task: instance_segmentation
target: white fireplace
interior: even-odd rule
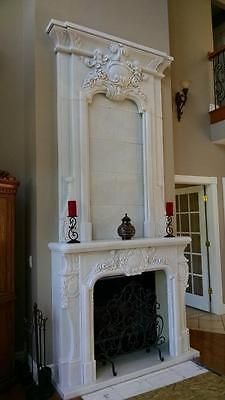
[[[52,299],[54,378],[58,389],[64,399],[108,385],[113,382],[124,380],[191,358],[195,353],[190,350],[188,331],[186,327],[184,296],[188,278],[188,266],[183,253],[189,238],[164,238],[165,226],[162,124],[161,83],[164,70],[173,59],[164,53],[70,23],[51,20],[46,30],[54,41],[57,65],[58,170],[59,242],[48,244],[52,254]],[[166,325],[168,350],[164,361],[153,362],[151,355],[142,368],[128,370],[115,377],[98,380],[96,373],[96,365],[94,345],[94,286],[99,279],[116,276],[136,276],[149,271],[164,271],[164,284],[158,277],[156,291],[161,298]],[[65,222],[67,214],[67,201],[75,198],[78,203],[80,244],[65,244]],[[120,240],[117,234],[117,228],[126,212],[136,227],[136,236],[131,240]]]

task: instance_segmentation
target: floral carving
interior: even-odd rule
[[[61,306],[62,308],[66,308],[69,306],[69,302],[76,297],[79,293],[78,285],[78,281],[77,277],[73,275],[68,275],[70,276],[64,276],[61,281]]]
[[[84,58],[84,62],[86,66],[94,69],[88,75],[86,79],[83,82],[83,88],[91,88],[98,87],[105,90],[107,97],[114,100],[119,100],[121,101],[130,96],[137,95],[146,100],[146,97],[142,91],[141,84],[144,79],[143,71],[138,61],[133,61],[127,60],[128,54],[127,50],[122,44],[113,43],[109,46],[110,54],[104,54],[100,49],[96,49],[92,58]]]
[[[151,264],[152,265],[168,265],[168,262],[167,257],[163,256],[165,257],[153,257]]]
[[[79,261],[77,256],[73,255],[65,255],[64,258],[63,267],[63,271],[61,275],[61,286],[60,290],[61,294],[61,306],[62,308],[66,308],[69,306],[69,302],[74,299],[79,293],[79,279],[78,281],[79,275]]]
[[[179,272],[178,274],[179,280],[183,282],[184,288],[184,292],[185,292],[188,285],[189,272],[188,261],[183,255],[179,263]]]
[[[65,254],[63,258],[63,262],[62,267],[63,268],[62,275],[72,274],[78,272],[79,270],[79,259],[77,255],[71,254]]]
[[[127,275],[127,276],[132,275],[140,274],[146,270],[148,270],[153,263],[155,251],[154,247],[145,249],[133,249],[113,251],[112,258],[103,264],[98,264],[95,269],[93,274],[103,274],[106,272],[110,273],[111,272],[118,272]]]

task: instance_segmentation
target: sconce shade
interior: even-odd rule
[[[190,81],[189,80],[185,80],[181,82],[181,87],[184,89],[189,89],[190,85]]]

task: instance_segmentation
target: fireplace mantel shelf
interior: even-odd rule
[[[123,240],[112,240],[108,241],[100,240],[94,240],[89,242],[85,242],[73,244],[69,244],[64,242],[49,243],[49,249],[55,252],[72,253],[94,252],[108,250],[126,249],[133,248],[153,247],[176,246],[183,246],[191,242],[190,237],[180,237],[168,238],[164,237],[162,238],[144,238],[129,240],[121,241]]]

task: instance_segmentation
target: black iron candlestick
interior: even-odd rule
[[[163,237],[174,237],[173,233],[173,229],[172,224],[173,218],[172,216],[168,216],[167,214],[166,219],[166,233],[168,234]]]
[[[69,219],[68,236],[68,237],[70,240],[66,242],[69,243],[80,243],[80,241],[76,239],[78,239],[77,226],[77,222],[76,217],[68,217]]]

